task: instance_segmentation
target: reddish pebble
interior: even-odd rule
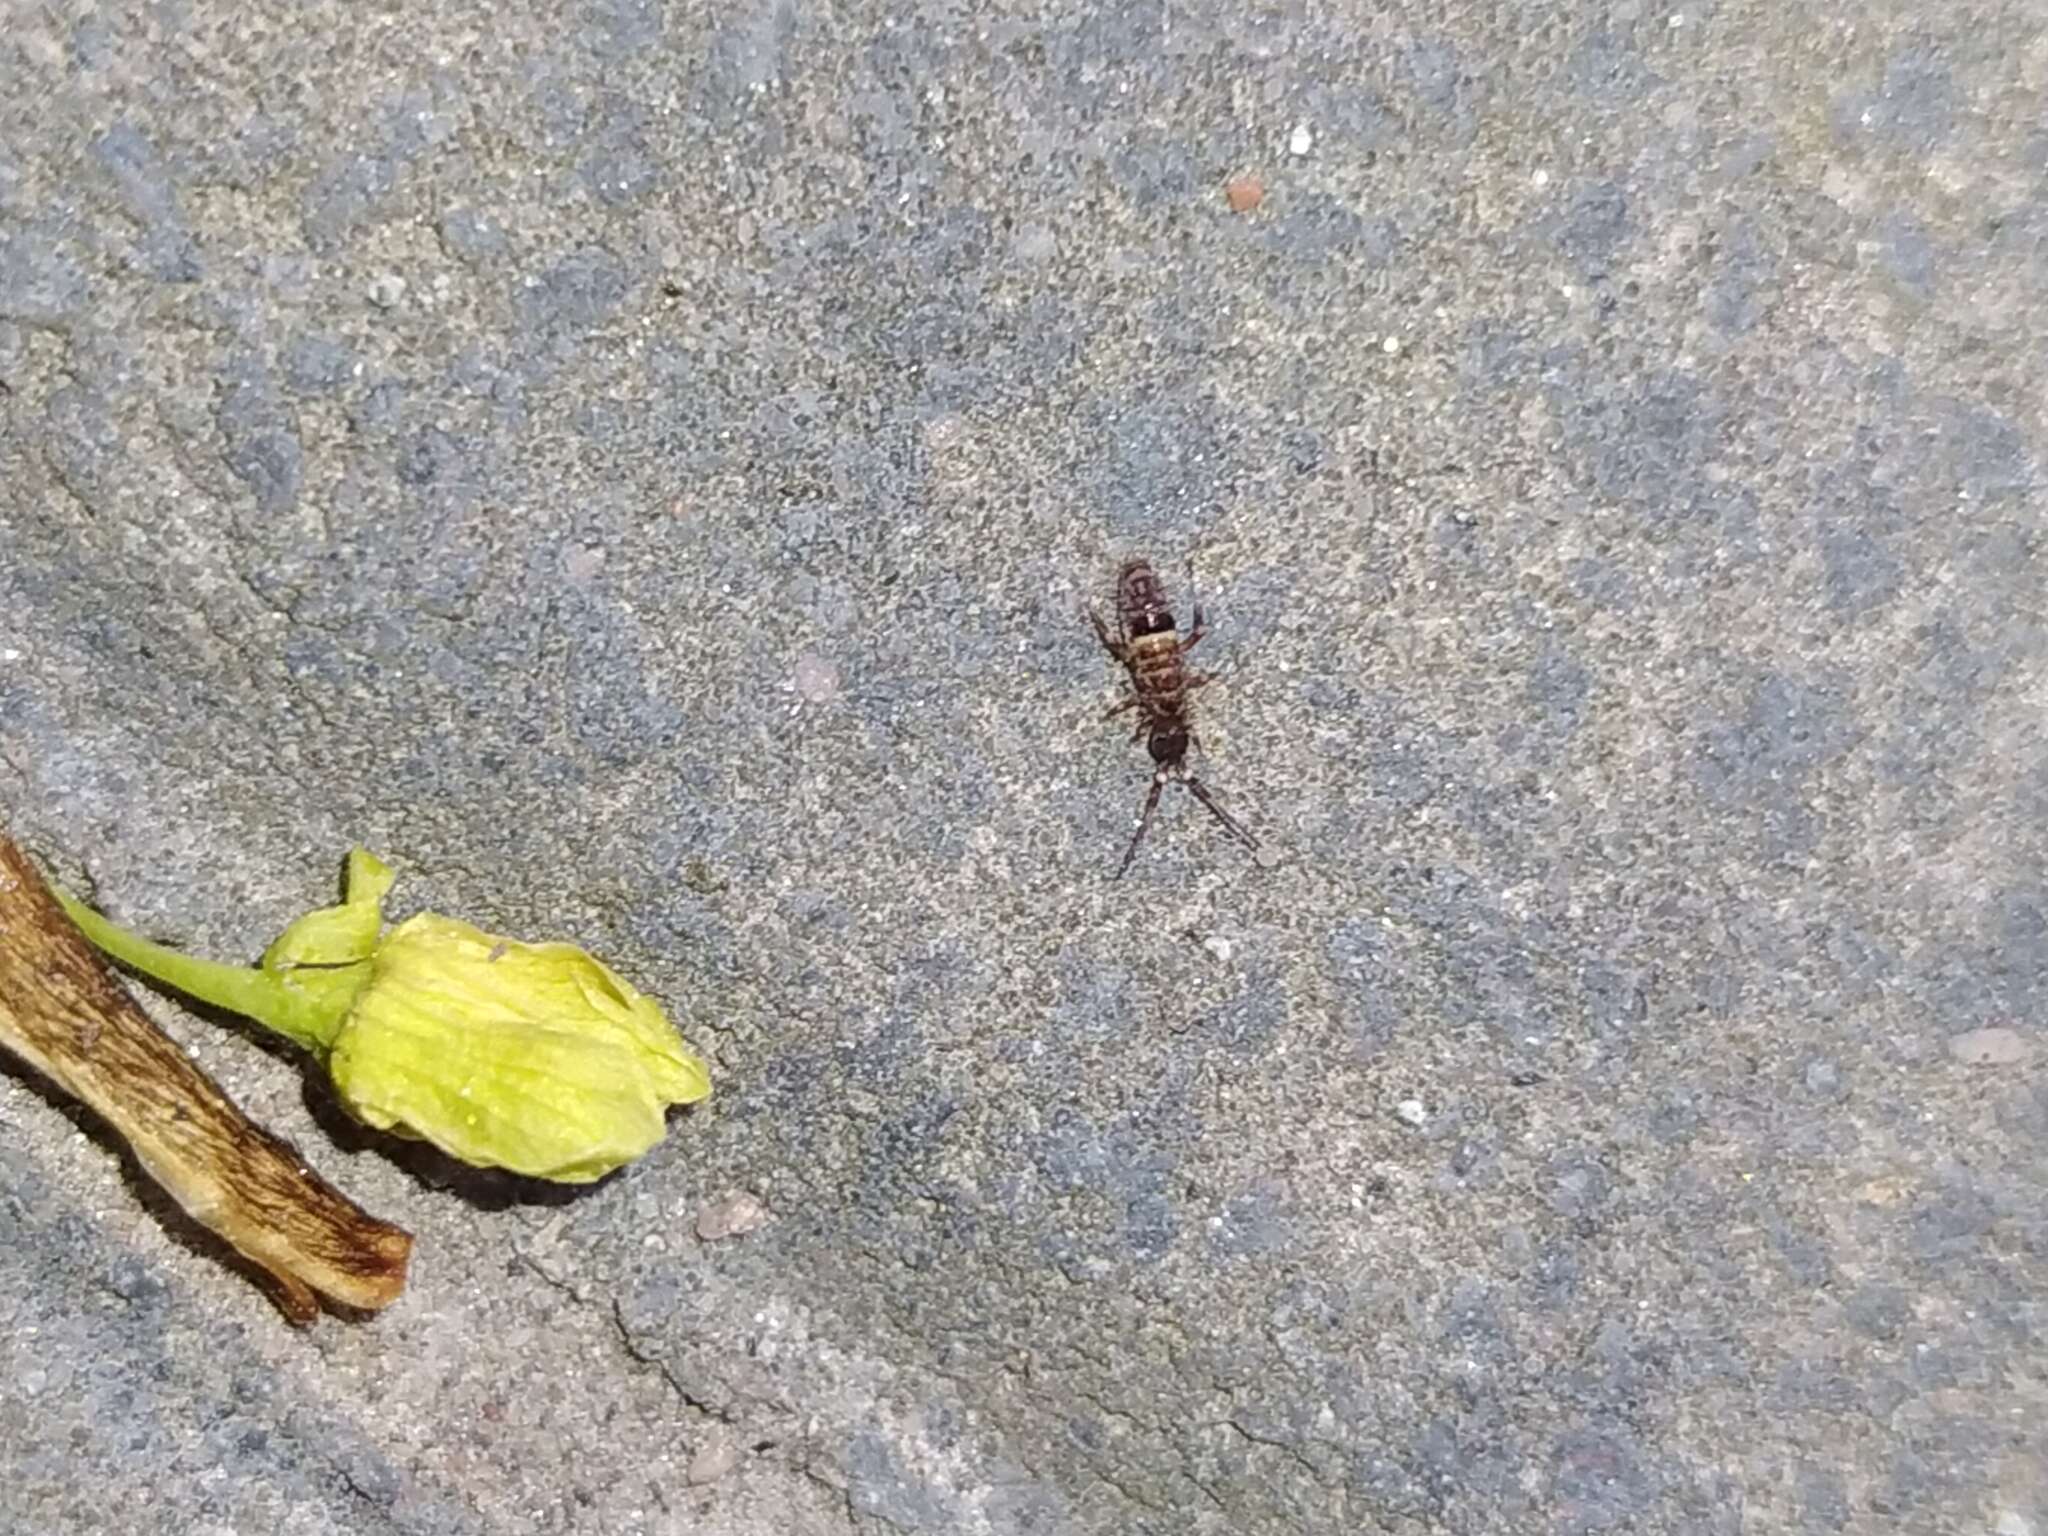
[[[1262,182],[1256,177],[1243,176],[1231,179],[1225,186],[1226,199],[1231,210],[1238,213],[1248,212],[1258,207],[1263,200],[1264,190]]]
[[[763,1226],[769,1220],[769,1212],[763,1203],[753,1196],[742,1191],[708,1203],[699,1210],[694,1224],[699,1238],[708,1242],[745,1234]]]

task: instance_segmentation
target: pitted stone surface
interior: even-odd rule
[[[2048,1293],[2048,625],[2042,545],[2048,184],[2039,115],[2048,51],[2034,7],[1523,6],[664,4],[252,4],[25,7],[8,26],[0,117],[0,799],[14,832],[122,919],[218,956],[252,958],[361,841],[401,868],[396,903],[587,944],[664,1001],[713,1060],[717,1094],[625,1175],[575,1197],[455,1176],[348,1124],[298,1061],[158,998],[148,1004],[250,1111],[421,1245],[412,1290],[388,1315],[295,1335],[90,1129],[21,1075],[0,1078],[0,1525],[55,1534],[120,1529],[398,1533],[2048,1531],[2042,1294]],[[1176,792],[1128,878],[1110,882],[1149,765],[1099,713],[1119,687],[1077,611],[1135,551],[1209,610],[1202,775],[1268,844],[1252,861]]]

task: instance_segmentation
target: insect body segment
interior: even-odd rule
[[[1252,849],[1258,845],[1251,834],[1217,804],[1204,785],[1187,771],[1184,759],[1189,745],[1201,746],[1190,722],[1188,694],[1215,679],[1186,667],[1184,657],[1207,633],[1200,602],[1194,603],[1191,626],[1184,638],[1179,632],[1162,582],[1147,560],[1130,559],[1119,570],[1116,594],[1117,627],[1114,634],[1092,607],[1088,616],[1107,653],[1128,671],[1133,694],[1105,713],[1107,718],[1133,709],[1139,714],[1132,740],[1145,739],[1156,770],[1130,845],[1116,875],[1119,879],[1132,863],[1169,778],[1179,778],[1235,839]]]

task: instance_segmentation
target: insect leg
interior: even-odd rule
[[[1256,840],[1248,830],[1217,803],[1199,780],[1187,775],[1183,780],[1189,789],[1212,813],[1230,834],[1249,849],[1256,849],[1258,845]]]
[[[1179,647],[1184,652],[1192,648],[1208,632],[1201,603],[1196,593],[1193,560],[1190,556],[1187,567],[1188,589],[1192,607],[1192,619],[1190,631]]]
[[[1120,879],[1129,868],[1145,835],[1160,799],[1167,777],[1167,771],[1163,766],[1154,776],[1132,839],[1125,856],[1114,878]]]
[[[1128,660],[1126,648],[1118,639],[1112,637],[1107,627],[1096,610],[1091,606],[1085,611],[1101,643],[1110,656],[1120,664],[1127,664]]]
[[[1144,700],[1135,694],[1116,705],[1104,711],[1102,718],[1109,719],[1122,712],[1140,707]]]

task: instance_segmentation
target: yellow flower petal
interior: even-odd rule
[[[663,1138],[667,1105],[700,1100],[710,1092],[708,1072],[656,1006],[597,960],[570,944],[522,944],[434,914],[421,914],[394,928],[377,947],[370,981],[358,994],[334,1044],[329,1066],[338,1091],[352,1112],[374,1126],[422,1137],[465,1162],[566,1182],[588,1182],[639,1156]]]

